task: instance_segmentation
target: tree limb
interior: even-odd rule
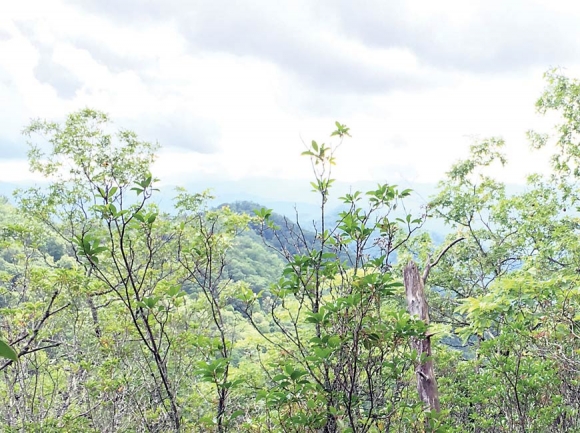
[[[427,279],[429,275],[431,268],[435,267],[439,262],[444,255],[456,244],[465,239],[466,238],[463,237],[456,239],[443,249],[434,262],[430,262],[430,257],[428,260],[423,273],[422,278],[423,284],[426,284]]]

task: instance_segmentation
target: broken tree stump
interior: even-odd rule
[[[432,359],[430,335],[426,334],[423,338],[414,338],[412,342],[413,347],[417,350],[419,361],[416,366],[417,388],[421,400],[433,411],[440,412],[440,407],[439,396]],[[425,296],[424,285],[428,271],[422,277],[415,263],[412,261],[405,266],[403,273],[408,310],[410,314],[429,324],[429,316],[428,307]]]

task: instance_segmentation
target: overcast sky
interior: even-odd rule
[[[0,7],[0,182],[20,182],[31,178],[26,169],[26,144],[19,131],[33,118],[61,119],[73,110],[89,106],[109,113],[118,125],[135,130],[142,138],[159,141],[163,147],[154,173],[165,182],[183,184],[202,179],[242,182],[253,179],[280,179],[299,182],[309,177],[309,163],[299,156],[305,140],[327,141],[335,120],[350,125],[353,137],[339,151],[336,177],[344,181],[437,182],[453,162],[465,154],[473,137],[504,136],[513,164],[501,174],[509,182],[521,181],[526,173],[541,166],[546,157],[528,153],[524,131],[546,125],[534,112],[534,103],[543,88],[542,73],[558,65],[574,76],[580,63],[580,3],[568,1],[498,0],[475,1],[311,0],[217,0],[205,1],[183,0],[1,0]]]

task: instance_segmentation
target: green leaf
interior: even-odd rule
[[[102,252],[107,251],[107,248],[105,247],[96,247],[90,251],[90,255],[93,255],[98,254]]]
[[[170,297],[177,296],[181,289],[182,288],[178,285],[173,285],[168,288],[167,292]]]
[[[6,343],[2,340],[0,340],[0,357],[6,358],[12,360],[12,361],[16,361],[18,360],[18,356],[14,350]]]
[[[118,190],[118,187],[112,187],[109,192],[108,197],[111,198],[115,195]]]
[[[134,214],[133,217],[140,222],[144,223],[145,221],[145,220],[141,212],[138,212]]]
[[[244,415],[246,412],[243,410],[240,409],[235,411],[230,415],[230,419],[233,420],[238,417]]]
[[[290,378],[294,381],[295,381],[304,375],[308,374],[306,373],[308,372],[298,370],[294,370],[290,375]]]
[[[141,188],[133,187],[135,188],[131,188],[132,191],[136,191],[136,194],[139,195],[142,193],[143,193],[144,190]]]

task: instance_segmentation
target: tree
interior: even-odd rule
[[[421,224],[423,219],[405,215],[399,219],[393,213],[396,206],[410,191],[399,191],[394,185],[379,185],[377,189],[366,193],[367,205],[362,205],[363,194],[357,191],[342,198],[348,209],[341,213],[335,225],[327,223],[325,209],[332,185],[331,169],[335,161],[335,148],[313,142],[304,154],[311,158],[315,175],[312,185],[321,200],[321,225],[315,228],[315,242],[309,242],[297,221],[294,244],[300,247],[295,255],[286,250],[281,251],[287,262],[282,278],[270,290],[273,296],[268,313],[277,331],[274,335],[264,333],[254,319],[259,296],[248,289],[241,293],[249,320],[280,356],[267,371],[270,381],[268,388],[258,393],[264,402],[268,415],[264,421],[285,431],[364,432],[390,429],[400,421],[407,416],[422,418],[423,406],[415,400],[407,400],[408,416],[399,403],[405,397],[416,354],[410,348],[410,338],[424,335],[426,328],[424,322],[411,318],[394,296],[403,284],[391,271],[393,255]],[[270,219],[271,209],[256,210],[264,231],[269,230],[276,246],[283,243],[277,236],[279,227]],[[349,134],[349,129],[337,122],[337,130],[332,134],[341,140]],[[368,254],[372,247],[381,252],[373,258]]]
[[[431,302],[435,321],[449,324],[453,335],[461,337],[465,345],[462,350],[463,359],[450,352],[443,354],[438,363],[442,368],[442,403],[448,405],[453,425],[457,432],[477,428],[487,431],[572,431],[578,428],[578,387],[574,372],[578,367],[578,339],[576,310],[578,306],[578,217],[568,210],[576,208],[578,193],[578,144],[577,101],[580,87],[577,82],[550,71],[547,75],[548,87],[536,105],[541,113],[554,109],[561,113],[563,124],[557,125],[551,176],[530,175],[524,191],[508,194],[505,185],[485,175],[485,169],[489,164],[506,162],[500,151],[504,143],[499,139],[490,139],[474,144],[469,158],[454,165],[431,205],[431,211],[443,217],[455,231],[448,239],[463,235],[467,240],[444,257],[441,264],[432,274]],[[535,147],[548,145],[550,136],[530,132]],[[419,247],[415,251],[424,256],[429,249]]]
[[[233,419],[245,412],[243,410],[235,411],[228,410],[228,404],[231,392],[244,381],[240,379],[232,380],[230,373],[231,358],[235,340],[235,333],[223,315],[232,298],[230,288],[232,284],[224,275],[226,268],[226,252],[234,237],[248,225],[249,217],[231,212],[227,207],[211,211],[207,210],[199,213],[199,199],[182,192],[178,198],[177,207],[181,221],[178,239],[178,260],[186,272],[186,280],[195,284],[200,290],[210,309],[210,315],[216,330],[217,340],[209,344],[210,355],[207,360],[198,362],[197,374],[205,381],[214,385],[217,396],[217,405],[215,417],[215,425],[218,432],[226,431]]]
[[[48,141],[48,151],[32,143],[30,154],[31,168],[51,181],[46,189],[34,188],[19,194],[20,202],[26,213],[39,219],[65,241],[83,271],[85,283],[91,288],[84,293],[91,314],[94,336],[102,345],[110,346],[114,341],[105,329],[103,305],[116,305],[117,320],[129,326],[128,350],[116,354],[115,363],[137,363],[141,367],[131,371],[130,387],[138,386],[133,397],[135,404],[122,409],[128,411],[137,410],[141,413],[140,425],[149,430],[182,431],[184,411],[179,396],[183,376],[191,373],[186,369],[198,360],[192,358],[195,348],[212,354],[217,348],[200,345],[181,348],[177,343],[185,325],[196,316],[186,314],[184,285],[195,283],[205,296],[222,340],[220,362],[228,359],[231,347],[225,344],[225,324],[222,318],[223,301],[221,297],[224,254],[231,239],[246,223],[246,219],[239,218],[226,210],[208,212],[204,204],[207,195],[180,192],[176,205],[177,215],[162,214],[153,200],[156,179],[149,173],[156,146],[139,140],[133,132],[121,130],[111,134],[111,122],[105,114],[90,110],[83,110],[69,116],[63,125],[35,120],[26,130],[28,137],[45,136]],[[218,410],[218,426],[225,412],[225,394]],[[188,362],[181,362],[184,355]]]
[[[99,338],[103,335],[93,297],[111,295],[123,304],[136,334],[150,356],[147,361],[153,373],[150,381],[143,377],[145,384],[149,382],[153,399],[159,399],[168,418],[167,424],[180,431],[181,413],[177,402],[175,386],[169,377],[167,359],[171,343],[166,328],[170,312],[180,291],[176,265],[167,259],[176,236],[168,223],[156,222],[159,212],[150,202],[154,189],[154,180],[149,171],[155,146],[138,140],[134,133],[121,130],[114,137],[109,133],[110,121],[106,115],[90,110],[84,110],[69,116],[64,125],[35,121],[25,131],[29,137],[38,134],[46,136],[51,147],[46,154],[38,145],[31,145],[30,158],[31,169],[42,174],[51,181],[47,191],[32,189],[21,195],[21,203],[28,213],[41,219],[68,243],[88,277],[97,279],[101,284],[98,293],[89,293],[87,300],[92,312],[95,335]],[[127,196],[132,189],[138,198],[132,200]]]

